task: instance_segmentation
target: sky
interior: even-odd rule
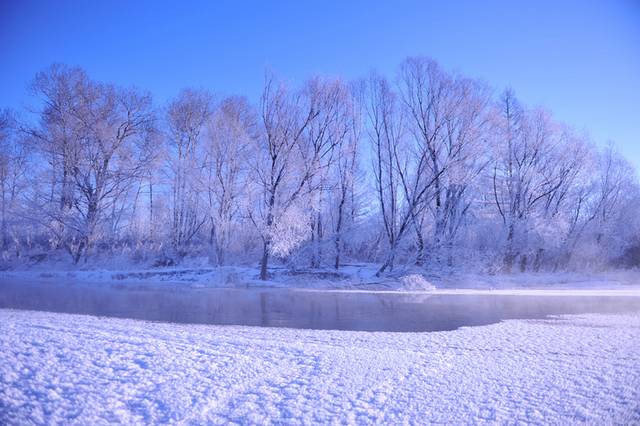
[[[313,75],[359,78],[374,70],[393,78],[400,62],[408,56],[429,56],[449,70],[483,80],[499,91],[511,86],[523,103],[532,106],[545,106],[559,119],[588,134],[599,144],[614,141],[617,147],[640,171],[640,0],[436,1],[272,1],[252,2],[215,0],[198,2],[63,0],[0,0],[0,107],[22,108],[32,103],[27,87],[37,72],[56,62],[80,66],[97,80],[150,90],[160,106],[185,87],[205,88],[221,95],[239,94],[257,100],[266,69],[295,84]]]

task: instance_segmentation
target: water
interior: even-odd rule
[[[123,289],[99,287],[54,285],[50,283],[0,283],[0,308],[26,309],[167,322],[323,329],[370,331],[419,332],[454,330],[459,327],[485,325],[508,319],[529,319],[544,318],[548,315],[640,311],[640,297],[604,296],[581,296],[447,295],[361,292],[316,292],[282,289]]]

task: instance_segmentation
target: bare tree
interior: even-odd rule
[[[0,112],[0,245],[3,257],[37,247],[67,250],[75,263],[94,251],[119,250],[135,253],[171,246],[180,256],[207,253],[215,265],[231,264],[245,254],[260,256],[260,279],[268,279],[271,258],[318,268],[328,263],[338,270],[346,258],[370,262],[381,260],[378,275],[389,272],[400,262],[425,267],[454,266],[457,259],[499,266],[505,271],[615,264],[637,238],[640,222],[633,214],[640,206],[640,188],[632,166],[610,146],[600,151],[587,138],[554,119],[547,110],[522,106],[510,89],[495,100],[486,85],[445,70],[428,58],[409,58],[401,64],[394,84],[377,75],[350,86],[338,79],[314,78],[291,90],[268,74],[259,105],[255,107],[243,98],[231,97],[218,102],[204,90],[184,90],[167,106],[158,123],[148,94],[134,89],[127,90],[92,80],[82,69],[56,65],[36,75],[32,87],[38,107],[16,120],[17,113]]]
[[[400,90],[407,118],[407,126],[420,155],[427,154],[420,160],[425,162],[424,173],[431,175],[432,185],[429,189],[430,207],[433,217],[433,248],[437,254],[443,246],[448,249],[450,262],[453,241],[470,205],[467,190],[486,165],[486,161],[481,154],[489,121],[488,108],[490,98],[488,89],[484,85],[469,79],[452,76],[442,70],[435,61],[425,58],[409,58],[402,64],[400,74]],[[425,216],[416,211],[412,218],[412,223],[416,236],[417,253],[416,264],[421,266],[425,259],[425,239],[423,232],[425,225]]]
[[[335,164],[336,179],[335,202],[337,204],[334,222],[334,247],[335,253],[334,268],[339,269],[341,262],[341,257],[343,249],[344,230],[349,220],[352,227],[355,221],[356,197],[355,181],[356,183],[359,160],[360,144],[363,127],[363,114],[365,90],[364,81],[351,84],[350,91],[350,98],[346,126],[347,133],[340,143]]]
[[[171,229],[172,241],[174,248],[183,254],[185,247],[197,233],[208,218],[200,213],[198,186],[197,178],[201,164],[198,158],[198,149],[204,131],[213,111],[212,96],[205,92],[188,89],[183,91],[170,104],[167,111],[168,141],[170,148],[169,171],[171,182],[172,208],[172,224]]]
[[[28,163],[28,155],[25,145],[17,141],[17,124],[13,113],[8,110],[0,110],[0,214],[0,247],[5,251],[9,246],[10,234],[14,234],[14,241],[18,240],[17,230],[15,227],[18,223],[18,200],[20,192],[25,189]]]
[[[314,108],[319,112],[311,123],[306,127],[302,140],[305,146],[303,150],[305,161],[313,161],[310,166],[313,170],[307,182],[308,190],[313,196],[310,222],[311,226],[311,267],[316,268],[320,266],[322,255],[322,246],[325,236],[326,221],[325,212],[329,206],[329,201],[336,184],[331,172],[336,162],[340,161],[340,147],[346,139],[349,130],[348,125],[350,107],[349,90],[340,80],[323,80],[316,78],[307,82],[303,90],[303,98],[309,108]]]
[[[40,112],[40,125],[26,130],[33,138],[43,157],[49,160],[52,180],[51,195],[48,199],[42,193],[38,198],[39,205],[45,213],[45,223],[72,256],[76,263],[93,245],[109,211],[129,189],[131,182],[141,174],[145,163],[144,135],[154,124],[150,96],[135,90],[123,90],[112,86],[91,81],[82,70],[56,66],[38,75],[33,87],[41,96],[45,106]],[[51,202],[59,199],[59,207],[55,208]]]
[[[203,142],[202,157],[203,164],[201,180],[208,213],[209,227],[209,243],[217,265],[223,265],[225,253],[231,241],[234,221],[239,218],[240,211],[245,203],[249,169],[248,156],[257,136],[257,117],[245,98],[226,98],[218,107],[207,124],[208,130]]]
[[[376,274],[381,275],[386,269],[393,270],[395,258],[401,241],[406,233],[426,206],[425,202],[432,186],[441,173],[431,174],[427,173],[428,152],[421,146],[406,144],[406,130],[403,111],[398,105],[397,95],[393,93],[387,81],[381,77],[371,76],[368,100],[369,137],[373,149],[375,186],[385,234],[389,248],[384,262]]]
[[[260,233],[263,244],[262,256],[260,266],[260,279],[264,280],[268,279],[268,266],[269,256],[275,250],[285,253],[302,241],[298,231],[307,227],[303,222],[307,213],[296,211],[301,207],[297,204],[303,196],[309,194],[308,182],[312,179],[317,171],[316,167],[325,150],[323,144],[316,144],[312,141],[305,141],[305,133],[320,113],[320,105],[314,100],[310,101],[304,99],[300,93],[291,94],[282,83],[278,83],[272,76],[267,76],[261,100],[261,114],[263,130],[262,144],[259,148],[259,157],[254,169],[260,199],[250,217]],[[275,247],[274,240],[276,236],[280,237],[282,244]]]
[[[537,208],[562,197],[563,184],[567,184],[575,165],[570,162],[557,163],[554,158],[554,152],[557,146],[558,132],[548,113],[540,110],[526,111],[519,106],[512,91],[507,90],[503,95],[501,101],[501,144],[493,166],[493,193],[494,201],[506,230],[506,246],[504,260],[504,269],[510,271],[516,258],[521,255],[521,269],[525,269],[527,262],[527,255],[521,251],[526,245],[532,218]]]

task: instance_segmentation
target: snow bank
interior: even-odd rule
[[[410,290],[434,291],[436,287],[428,281],[421,275],[417,274],[410,274],[400,278],[400,282],[403,289]]]
[[[640,422],[640,315],[604,316],[600,315],[568,316],[546,320],[510,321],[489,326],[434,333],[380,333],[179,325],[22,311],[0,310],[0,424],[41,424],[70,423],[100,425],[119,422],[124,424],[191,423],[310,423],[387,424],[440,422],[447,423],[520,423],[567,424],[581,422],[597,424],[630,424]]]

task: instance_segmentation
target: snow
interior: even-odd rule
[[[580,422],[599,424],[628,424],[640,422],[640,314],[563,316],[540,320],[511,320],[487,326],[432,333],[405,333],[328,331],[228,326],[181,325],[28,311],[0,310],[0,424],[72,424],[241,423],[311,423],[384,424],[441,422],[448,423],[520,423],[566,424]]]
[[[30,281],[84,285],[107,286],[119,288],[128,287],[230,288],[290,288],[323,290],[407,291],[466,292],[473,290],[489,290],[503,292],[520,292],[524,294],[531,290],[555,291],[560,290],[612,290],[636,293],[640,291],[640,270],[611,270],[598,273],[592,272],[579,273],[573,272],[542,273],[485,274],[462,272],[445,273],[417,271],[410,268],[398,268],[398,272],[382,277],[375,277],[379,265],[368,263],[346,264],[338,270],[328,268],[291,270],[283,267],[270,268],[271,279],[267,281],[258,280],[259,271],[256,266],[233,266],[211,267],[203,260],[184,267],[142,268],[127,264],[105,266],[89,265],[85,268],[80,267],[70,268],[63,265],[45,263],[26,268],[3,271],[0,281]]]

